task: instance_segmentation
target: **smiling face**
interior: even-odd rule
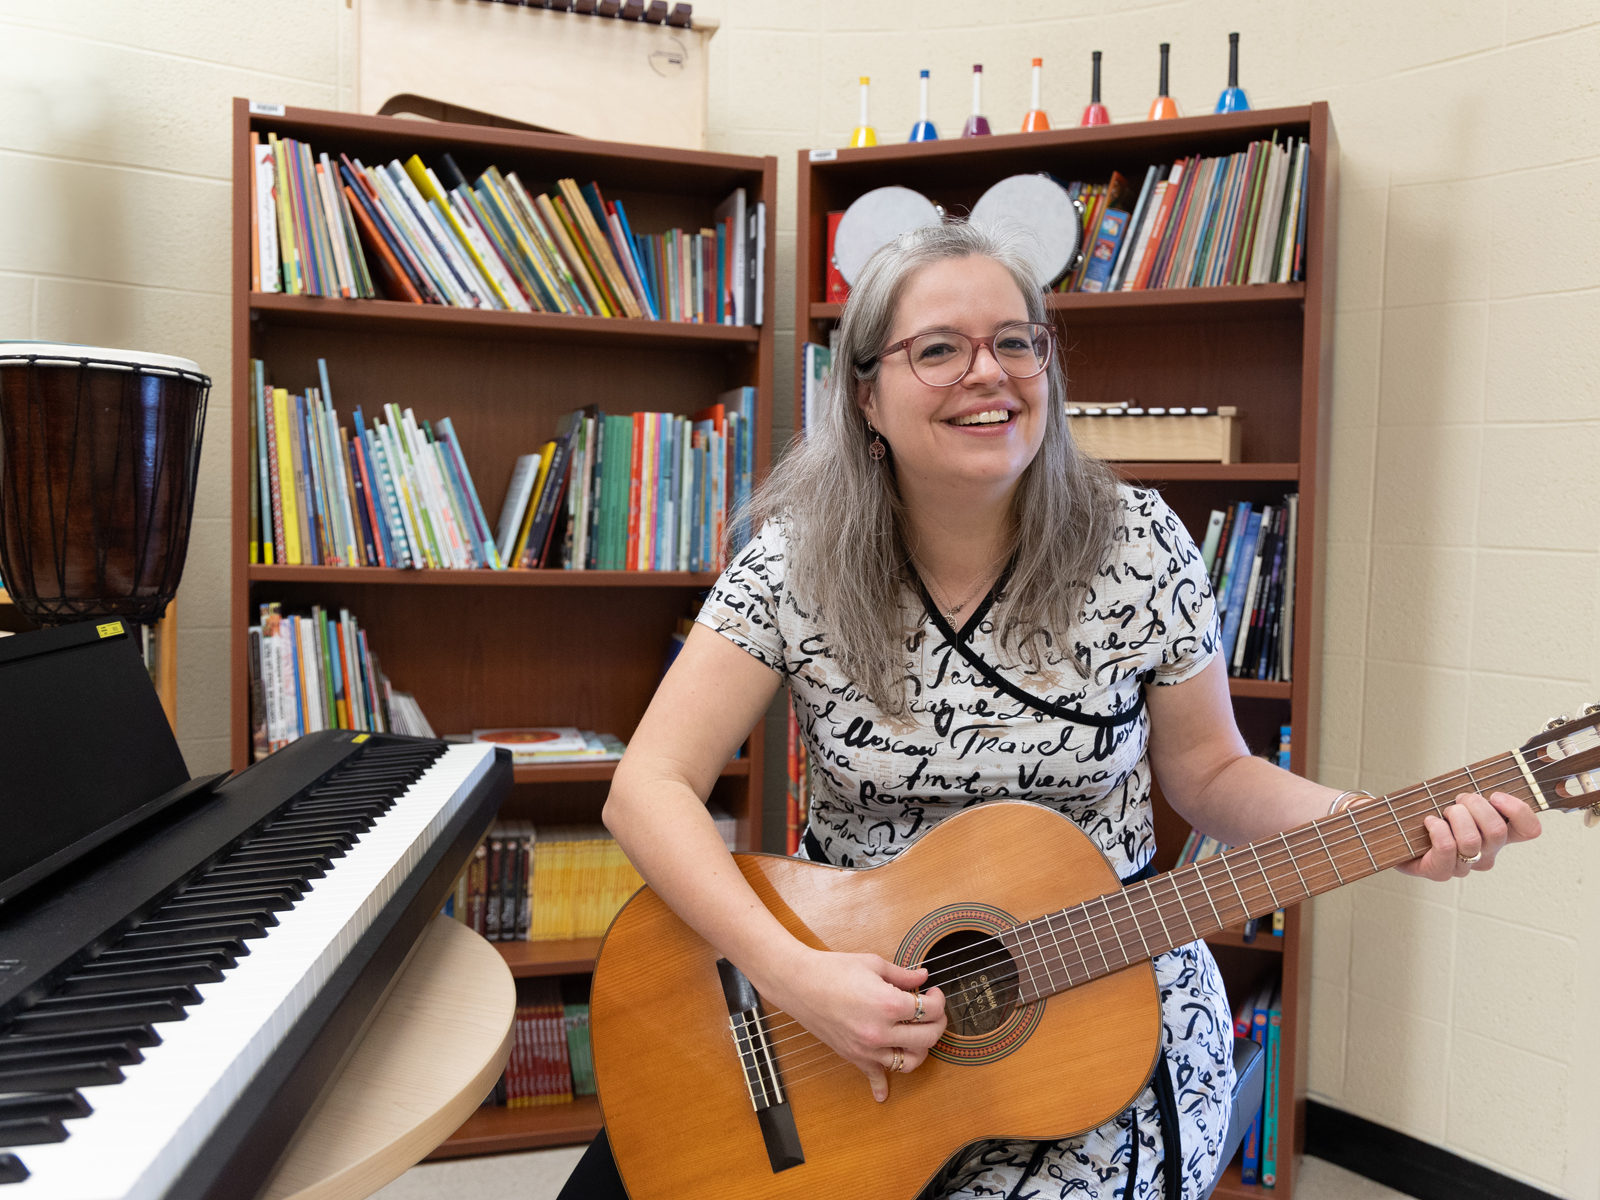
[[[891,447],[903,496],[910,502],[917,495],[949,491],[1010,492],[1037,453],[1044,437],[1049,388],[1047,371],[1022,380],[1006,374],[988,347],[979,347],[967,375],[951,387],[924,384],[911,369],[906,348],[883,356],[876,380],[861,385],[857,400],[864,414]],[[999,263],[985,256],[941,260],[920,270],[905,283],[885,346],[935,331],[959,332],[972,339],[989,338],[1004,325],[1031,320],[1026,303],[1012,275]],[[949,352],[936,344],[922,351],[924,367],[934,357]]]

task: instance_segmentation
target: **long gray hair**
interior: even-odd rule
[[[888,714],[904,714],[910,699],[904,657],[903,589],[913,587],[910,530],[890,459],[875,462],[868,453],[871,436],[855,398],[859,382],[872,386],[880,369],[878,352],[888,337],[904,287],[915,273],[938,261],[976,256],[991,258],[1010,271],[1025,301],[1029,321],[1050,322],[1040,287],[1014,235],[953,220],[904,235],[875,252],[862,271],[844,308],[831,371],[805,437],[792,448],[750,500],[753,530],[774,517],[783,521],[788,541],[787,585],[803,608],[820,616],[829,631],[830,653],[849,677]],[[1114,476],[1102,464],[1081,454],[1070,437],[1065,412],[1066,381],[1056,353],[1048,369],[1048,397],[1042,447],[1021,477],[1014,495],[1010,546],[996,548],[1014,555],[1014,568],[994,615],[1001,645],[1038,669],[1050,644],[1065,635],[1079,617],[1086,589],[1110,550],[1118,506]]]

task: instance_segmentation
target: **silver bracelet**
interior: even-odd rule
[[[1336,796],[1329,808],[1327,816],[1331,816],[1340,812],[1346,801],[1356,798],[1374,800],[1378,798],[1363,791],[1351,790],[1343,792]]]

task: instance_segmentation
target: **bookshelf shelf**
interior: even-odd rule
[[[1047,308],[1064,315],[1068,327],[1092,322],[1125,323],[1146,319],[1163,321],[1180,320],[1216,321],[1298,313],[1305,302],[1305,283],[1292,283],[1118,292],[1104,294],[1052,293],[1047,297]],[[836,321],[842,313],[842,304],[813,302],[807,308],[813,321]]]
[[[574,974],[586,974],[592,971],[598,954],[601,938],[586,938],[565,941],[517,942],[501,942],[491,943],[500,952],[513,976],[519,978]]]
[[[603,1125],[598,1099],[583,1096],[565,1104],[526,1108],[487,1107],[476,1110],[460,1128],[428,1155],[429,1160],[500,1153],[549,1147],[584,1144],[593,1139]]]
[[[1292,701],[1294,684],[1287,681],[1267,681],[1236,678],[1229,678],[1229,693],[1235,697]]]
[[[368,584],[401,586],[643,588],[708,588],[716,581],[715,574],[655,571],[584,571],[553,569],[495,571],[484,569],[416,569],[360,567],[250,565],[247,574],[251,583],[315,583],[330,586]]]
[[[612,779],[617,763],[608,762],[534,765],[518,766],[514,768],[515,783],[605,782]],[[720,778],[747,778],[750,774],[750,759],[744,758],[729,761],[720,772]]]
[[[1239,500],[1276,505],[1285,491],[1299,491],[1292,682],[1229,679],[1238,726],[1253,750],[1276,749],[1281,724],[1292,724],[1291,769],[1302,775],[1314,773],[1318,759],[1323,533],[1332,364],[1333,271],[1336,247],[1339,144],[1326,103],[1291,108],[838,151],[822,162],[800,151],[797,164],[795,426],[803,429],[804,342],[826,343],[843,309],[824,302],[827,218],[874,188],[896,185],[915,189],[950,213],[968,211],[995,182],[1015,174],[1046,172],[1061,180],[1106,181],[1114,169],[1136,184],[1150,167],[1192,155],[1234,154],[1260,138],[1305,137],[1310,147],[1304,282],[1094,294],[1052,293],[1046,298],[1067,356],[1070,402],[1082,406],[1236,407],[1243,420],[1241,463],[1118,462],[1111,465],[1123,479],[1157,487],[1191,531],[1205,532],[1209,512]],[[1280,1169],[1273,1197],[1292,1200],[1302,1146],[1310,990],[1311,922],[1296,907],[1286,912],[1284,936],[1261,933],[1248,945],[1238,930],[1209,938],[1231,995],[1247,994],[1265,978],[1282,976],[1283,990]],[[1158,794],[1155,799],[1157,867],[1171,868],[1189,832],[1187,824]],[[1243,1186],[1237,1162],[1224,1173],[1216,1196],[1259,1197],[1263,1189]]]
[[[1207,936],[1205,940],[1213,947],[1226,946],[1282,954],[1285,938],[1272,934],[1270,930],[1259,929],[1253,941],[1246,942],[1241,929],[1228,929]]]
[[[1110,466],[1125,480],[1130,482],[1160,484],[1183,481],[1207,481],[1222,482],[1245,481],[1294,482],[1298,480],[1301,471],[1298,463],[1255,462],[1237,463],[1186,462],[1111,462]]]
[[[357,300],[251,292],[248,299],[252,314],[271,315],[275,324],[351,332],[380,329],[390,333],[401,330],[430,335],[466,334],[475,337],[504,337],[611,346],[669,346],[675,344],[754,345],[760,341],[760,328],[542,313],[524,313],[415,304],[384,300]]]

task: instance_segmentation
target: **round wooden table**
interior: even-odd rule
[[[343,1071],[299,1128],[261,1200],[357,1200],[371,1195],[422,1159],[460,1125],[491,1090],[505,1066],[511,1046],[515,983],[501,955],[485,940],[456,921],[440,915],[427,928]]]

